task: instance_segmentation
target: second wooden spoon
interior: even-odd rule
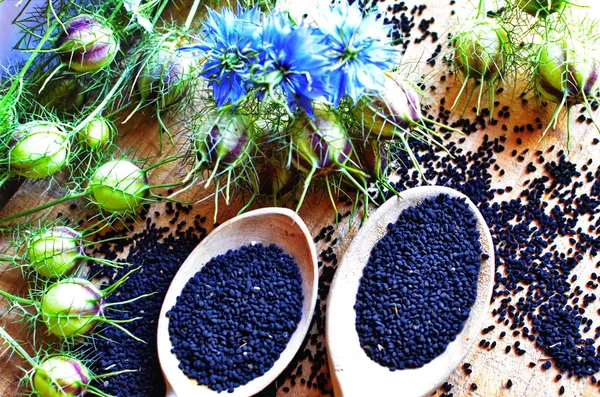
[[[487,312],[492,292],[495,272],[493,242],[488,228],[483,217],[474,204],[464,195],[452,189],[435,186],[415,188],[402,192],[400,197],[393,197],[373,213],[359,231],[346,252],[333,280],[328,301],[326,331],[326,340],[328,348],[329,362],[336,397],[362,397],[366,396],[389,397],[395,396],[410,397],[427,396],[444,382],[465,356],[480,334],[481,326]],[[427,364],[419,368],[393,371],[371,360],[361,348],[358,334],[355,327],[356,314],[354,305],[363,271],[373,248],[387,231],[388,224],[395,222],[402,211],[418,204],[427,199],[436,197],[441,194],[446,194],[452,197],[466,198],[470,208],[476,217],[482,252],[488,255],[488,259],[482,260],[479,275],[477,297],[462,331],[443,353]]]

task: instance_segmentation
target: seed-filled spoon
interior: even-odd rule
[[[305,224],[297,214],[291,210],[279,208],[264,208],[240,215],[222,224],[211,233],[192,251],[175,276],[167,292],[160,313],[157,336],[158,355],[167,387],[167,397],[191,397],[214,396],[226,394],[230,396],[252,396],[272,382],[285,368],[292,359],[299,348],[308,330],[315,309],[318,283],[316,250],[310,234]],[[179,367],[179,360],[171,351],[173,347],[169,334],[169,318],[166,313],[173,307],[187,282],[209,261],[214,257],[244,246],[260,243],[264,245],[275,244],[294,259],[299,268],[302,281],[303,300],[302,305],[302,316],[286,347],[270,369],[260,376],[243,385],[239,386],[231,393],[224,392],[220,394],[204,385],[199,385],[197,381],[186,376]]]
[[[487,313],[492,292],[494,275],[494,250],[491,235],[483,217],[474,204],[462,194],[452,189],[435,186],[412,188],[401,193],[401,197],[393,197],[373,213],[358,232],[345,253],[333,280],[328,300],[326,330],[326,342],[328,347],[329,363],[336,397],[355,397],[372,396],[385,397],[400,396],[407,397],[428,396],[445,381],[464,358],[480,334],[482,324]],[[440,355],[418,368],[397,369],[393,371],[370,358],[361,346],[359,332],[356,327],[357,313],[355,306],[363,273],[374,247],[388,231],[388,224],[396,222],[404,210],[444,194],[451,198],[464,198],[476,221],[474,229],[478,230],[482,253],[478,277],[471,277],[477,284],[477,294],[463,328]],[[390,315],[383,319],[380,329],[383,335],[390,330],[384,321],[393,321],[391,317],[404,314],[392,306]],[[395,296],[420,289],[420,285],[396,286],[388,288],[398,292]],[[403,350],[411,342],[405,341],[406,345],[398,348],[397,355],[403,361],[407,355],[402,356]],[[424,332],[423,328],[413,324],[417,339]],[[383,343],[373,348],[382,350],[391,348]],[[410,271],[403,270],[402,277],[411,278]],[[432,226],[427,224],[419,225],[417,220],[417,229]],[[478,255],[472,255],[476,264]],[[424,247],[425,256],[429,248]],[[408,328],[401,327],[402,333]],[[410,236],[406,236],[406,241],[410,241]],[[381,262],[377,269],[381,271]],[[441,315],[436,313],[431,316]]]

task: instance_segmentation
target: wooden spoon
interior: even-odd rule
[[[164,299],[159,318],[157,338],[158,355],[167,386],[167,397],[196,397],[224,395],[231,396],[250,396],[257,393],[273,381],[287,366],[301,345],[310,325],[316,303],[318,282],[316,249],[307,227],[297,214],[289,209],[275,208],[265,208],[246,213],[229,220],[217,228],[196,247],[183,264],[175,276]],[[300,269],[304,299],[302,309],[302,317],[287,346],[271,369],[261,376],[235,389],[233,393],[218,393],[188,377],[178,368],[179,361],[171,351],[172,347],[168,331],[169,319],[165,313],[173,307],[187,282],[211,259],[232,249],[255,243],[269,244],[274,243],[295,259]]]
[[[444,382],[463,359],[480,334],[482,323],[489,308],[495,274],[493,242],[488,228],[483,217],[474,204],[467,198],[467,202],[477,219],[482,251],[490,257],[482,261],[479,276],[477,297],[463,330],[442,354],[421,368],[392,371],[370,359],[360,346],[358,334],[355,327],[356,313],[354,309],[360,279],[373,247],[387,231],[388,224],[396,221],[400,213],[405,209],[416,205],[428,198],[433,198],[443,193],[453,197],[467,197],[452,189],[436,186],[412,188],[401,193],[401,197],[393,197],[373,213],[358,232],[346,252],[333,280],[328,301],[326,329],[326,341],[328,348],[329,364],[336,397],[393,396],[412,397],[429,395]]]

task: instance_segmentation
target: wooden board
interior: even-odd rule
[[[540,369],[540,364],[548,358],[531,343],[520,337],[513,337],[509,329],[497,323],[491,307],[485,326],[496,325],[494,331],[480,338],[499,342],[494,349],[474,348],[464,361],[471,364],[472,373],[468,374],[460,367],[449,378],[454,396],[523,396],[532,397],[557,395],[560,386],[566,387],[565,396],[597,396],[600,392],[598,386],[591,385],[590,378],[554,380],[558,372],[554,367],[546,371]],[[497,163],[505,173],[501,177],[498,171],[489,170],[493,176],[492,187],[514,187],[513,191],[502,196],[502,200],[519,197],[524,181],[543,174],[542,166],[535,173],[528,173],[524,168],[538,149],[544,151],[552,145],[565,149],[566,134],[564,118],[559,123],[559,127],[540,142],[540,131],[512,134],[513,127],[529,123],[538,116],[547,121],[547,111],[540,111],[533,101],[524,106],[518,97],[521,91],[507,89],[496,97],[503,105],[510,105],[510,118],[495,126],[489,126],[484,132],[491,137],[506,136],[505,151],[496,154]],[[445,82],[439,81],[444,69],[440,56],[433,68],[424,62],[416,63],[417,59],[428,59],[439,44],[446,45],[445,38],[457,21],[452,9],[458,14],[473,12],[474,6],[465,0],[457,0],[455,5],[450,6],[450,1],[429,0],[417,2],[406,1],[407,8],[424,3],[428,5],[421,16],[415,16],[416,25],[423,19],[435,18],[430,29],[439,33],[440,41],[434,44],[429,37],[418,45],[411,46],[403,62],[404,67],[414,70],[417,75],[424,75],[433,110],[440,98],[447,97],[451,104],[457,93],[460,80],[455,76],[450,76]],[[590,159],[594,160],[589,170],[597,170],[600,160],[600,147],[591,143],[600,135],[593,127],[586,124],[572,123],[572,143],[566,158],[580,168]],[[42,183],[26,183],[0,213],[2,217],[62,196],[59,188]],[[299,213],[315,237],[323,228],[334,223],[334,214],[328,201],[323,195],[314,194]],[[157,124],[150,119],[121,139],[121,146],[136,149],[140,155],[158,154]],[[0,359],[0,396],[15,396],[21,361],[5,354]],[[356,231],[359,223],[356,218],[352,227],[345,218],[333,229],[332,238],[340,239],[334,251],[340,258]],[[18,271],[5,269],[0,270],[0,288],[16,294],[23,291],[24,283]],[[288,381],[280,387],[279,396],[309,397],[321,395],[319,391],[300,382],[300,375],[294,387]],[[162,183],[180,177],[178,166],[172,165],[156,169],[151,175],[152,184]],[[596,267],[596,261],[587,255],[574,271],[579,277],[581,289],[586,290],[585,283]],[[46,217],[51,220],[58,212],[80,216],[85,203],[79,200],[77,209],[71,210],[68,203],[53,209]],[[468,136],[459,146],[466,152],[477,149],[483,138],[482,132]],[[190,215],[201,214],[211,217],[214,207],[212,199],[196,204]],[[221,202],[218,223],[234,216],[240,207],[239,203],[226,208]],[[505,347],[519,340],[527,352],[523,355],[505,354]],[[578,10],[583,14],[597,13],[600,9],[592,0],[577,0],[581,4],[588,4],[594,8]],[[524,162],[515,162],[510,153],[514,150],[521,152],[526,148],[530,150]],[[206,193],[200,187],[185,195],[183,199],[196,199]],[[556,251],[566,252],[570,245],[567,238],[561,239]],[[308,361],[303,367],[303,377],[307,378],[312,368]],[[595,313],[600,307],[597,301],[588,308],[588,313]],[[330,247],[325,241],[318,242],[317,252]],[[7,328],[15,334],[19,331],[19,324],[12,324]],[[317,334],[317,341],[324,343],[323,336],[314,328],[310,331]],[[150,211],[164,209],[163,204],[155,204]],[[556,159],[556,151],[546,157],[549,162]],[[138,222],[133,230],[141,230],[145,225]],[[497,335],[504,330],[508,335],[500,340]],[[508,126],[508,132],[502,131],[500,127],[503,122]],[[505,388],[509,378],[513,383],[512,389]],[[415,27],[412,38],[422,34]],[[527,365],[531,362],[538,364],[532,369]],[[451,139],[457,142],[460,136],[454,135]],[[9,242],[5,237],[0,243],[5,245]],[[403,395],[399,384],[398,396]],[[439,396],[444,392],[440,390],[434,394]],[[590,189],[588,184],[580,190]],[[289,392],[284,392],[283,387],[289,388]],[[4,302],[0,302],[0,307],[5,307]],[[477,384],[476,391],[471,384]],[[522,144],[516,142],[521,138]]]

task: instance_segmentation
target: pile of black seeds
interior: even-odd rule
[[[355,324],[361,346],[369,358],[393,371],[421,367],[440,355],[462,330],[477,296],[477,282],[482,255],[476,218],[464,198],[457,198],[442,194],[403,211],[395,222],[388,225],[388,231],[373,248],[361,278],[355,304],[356,316]]]
[[[210,260],[185,286],[175,305],[169,311],[169,334],[173,347],[172,351],[180,361],[179,366],[186,375],[218,392],[224,391],[233,392],[235,388],[262,375],[271,368],[285,348],[301,319],[303,298],[302,280],[297,263],[277,245],[256,244],[229,251]]]
[[[140,270],[132,274],[127,282],[108,298],[108,303],[119,302],[149,294],[154,294],[139,299],[129,304],[116,306],[111,313],[111,318],[118,320],[127,320],[139,317],[136,321],[120,325],[147,343],[138,342],[118,329],[109,325],[99,330],[98,337],[82,346],[83,350],[91,351],[94,359],[91,369],[98,374],[128,370],[136,371],[109,376],[95,381],[100,389],[107,394],[122,397],[165,397],[165,387],[156,350],[156,336],[159,314],[163,300],[172,279],[185,259],[207,233],[201,225],[205,220],[197,215],[193,226],[186,227],[186,222],[182,221],[175,226],[173,232],[167,227],[157,228],[150,218],[146,218],[146,228],[141,232],[125,239],[103,244],[96,249],[94,253],[114,260],[126,248],[130,249],[126,261]],[[94,264],[90,273],[99,277],[108,277],[113,282],[121,277],[131,269],[124,267],[115,272],[113,267]],[[178,205],[174,208],[169,202],[164,213],[176,219],[180,212],[189,213],[190,207]],[[106,239],[127,235],[126,229],[105,234]],[[160,220],[160,214],[156,211],[155,218]]]
[[[499,155],[503,152],[509,138],[504,135],[491,139],[486,133],[469,139],[483,138],[477,150],[464,153],[459,144],[449,143],[448,148],[452,158],[439,150],[417,142],[412,143],[429,181],[457,189],[471,198],[479,208],[489,225],[496,249],[497,272],[492,302],[493,312],[497,319],[499,338],[509,332],[525,341],[506,346],[506,354],[524,355],[528,342],[543,350],[561,373],[580,378],[590,375],[592,384],[597,384],[594,376],[600,369],[600,347],[597,342],[600,335],[600,327],[594,327],[594,317],[599,313],[587,313],[586,308],[598,299],[595,293],[598,276],[593,272],[584,289],[577,282],[577,275],[572,274],[579,263],[597,256],[600,243],[596,214],[600,209],[600,193],[597,188],[600,178],[600,168],[591,169],[593,158],[580,165],[567,161],[564,150],[550,147],[543,151],[513,150],[510,155],[516,163],[522,163],[524,170],[530,162],[539,165],[538,175],[524,182],[518,194],[504,200],[502,196],[511,195],[514,186],[495,188],[491,186],[493,178],[499,179],[505,173],[496,162]],[[400,180],[395,187],[402,189],[420,184],[417,172],[410,166],[397,169]],[[481,126],[481,119],[473,122],[464,119],[454,124],[472,136]],[[558,241],[568,241],[570,247],[563,252],[558,251]],[[522,144],[522,139],[514,135],[510,137],[516,147]],[[524,133],[520,125],[509,130],[514,134]],[[449,117],[442,105],[439,115],[441,119]],[[542,369],[548,369],[552,363],[548,361]]]

